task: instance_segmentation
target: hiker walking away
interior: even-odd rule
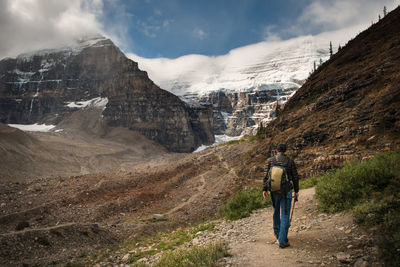
[[[273,218],[273,226],[274,234],[278,241],[280,249],[290,246],[288,239],[288,233],[290,225],[290,213],[292,198],[294,198],[297,202],[299,188],[298,175],[294,161],[285,155],[287,148],[286,144],[279,144],[276,150],[277,154],[267,160],[264,176],[263,189],[263,196],[266,200],[268,197],[268,191],[270,192],[272,204],[274,209]],[[293,189],[294,191],[293,196],[292,195]]]

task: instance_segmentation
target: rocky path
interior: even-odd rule
[[[216,225],[217,231],[200,233],[196,238],[191,241],[191,245],[200,245],[218,242],[225,242],[229,245],[232,256],[222,259],[223,266],[291,266],[382,266],[378,259],[378,251],[373,242],[372,237],[367,234],[353,223],[352,215],[343,213],[332,215],[321,213],[316,209],[316,203],[314,199],[314,188],[300,191],[300,201],[296,203],[292,224],[289,234],[290,247],[283,249],[279,248],[273,235],[272,224],[272,207],[257,211],[250,217],[230,222],[221,222]]]
[[[284,267],[303,266],[341,266],[372,267],[385,266],[379,259],[379,252],[372,235],[357,226],[353,221],[352,215],[347,213],[327,214],[319,212],[314,197],[314,188],[301,190],[299,200],[296,205],[289,234],[290,248],[280,249],[273,235],[272,224],[273,207],[270,207],[256,211],[250,217],[234,221],[214,221],[215,226],[213,231],[206,230],[196,233],[191,241],[182,245],[183,247],[202,246],[214,243],[227,243],[231,255],[220,260],[221,266],[240,266],[247,267],[280,266]],[[119,252],[107,262],[97,263],[97,267],[110,266],[130,266],[125,263],[133,252]],[[160,259],[162,252],[149,257],[142,258],[138,261],[151,266]],[[153,244],[148,247],[138,247],[134,250],[145,251],[157,244]]]

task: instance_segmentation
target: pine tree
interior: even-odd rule
[[[384,18],[387,14],[387,11],[386,6],[384,6],[383,12]]]
[[[316,62],[314,60],[314,67],[313,69],[315,72],[316,68]]]
[[[381,19],[381,16],[379,14],[378,16],[378,21],[382,20]]]
[[[340,44],[339,43],[338,50],[339,52],[342,48]]]
[[[329,47],[330,56],[332,56],[333,55],[332,42],[330,42],[330,49]]]
[[[320,65],[322,65],[322,62],[323,64],[321,57],[320,59]]]

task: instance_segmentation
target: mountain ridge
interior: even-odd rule
[[[194,110],[174,95],[156,86],[148,77],[147,73],[139,69],[137,63],[128,59],[109,39],[102,38],[85,41],[75,47],[52,50],[42,50],[36,53],[25,54],[13,59],[0,60],[0,121],[4,123],[22,124],[43,123],[57,124],[61,122],[65,115],[80,109],[70,103],[87,101],[100,97],[108,99],[101,116],[107,125],[114,127],[125,127],[139,132],[151,140],[157,141],[171,151],[182,152],[190,152],[203,144],[211,144],[214,140],[211,130],[212,119],[207,106],[203,105]]]

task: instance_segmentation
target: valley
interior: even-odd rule
[[[348,162],[361,162],[381,153],[400,150],[400,34],[400,9],[398,8],[352,39],[339,51],[330,57],[306,38],[302,40],[307,46],[290,53],[279,47],[278,60],[271,60],[271,54],[264,54],[259,61],[252,59],[240,69],[214,69],[220,64],[216,57],[212,70],[216,71],[216,83],[206,84],[210,77],[200,71],[200,78],[189,71],[153,82],[145,71],[139,69],[139,63],[130,59],[110,40],[101,36],[81,41],[74,47],[41,51],[0,60],[0,266],[58,266],[124,264],[137,264],[136,260],[128,263],[123,254],[137,255],[121,248],[127,242],[141,249],[143,239],[212,221],[220,235],[203,233],[189,241],[192,246],[208,244],[216,239],[227,242],[233,257],[223,257],[221,264],[228,266],[257,266],[267,261],[278,264],[282,262],[268,235],[256,231],[258,227],[272,234],[270,227],[263,224],[271,215],[271,208],[263,209],[242,220],[230,222],[221,219],[220,208],[239,191],[261,186],[266,158],[274,155],[277,144],[286,143],[289,148],[287,153],[296,163],[302,181],[341,168]],[[291,266],[322,266],[355,265],[358,260],[375,266],[384,266],[379,247],[373,245],[379,237],[374,231],[355,226],[351,213],[327,214],[318,211],[313,189],[303,190],[291,234],[294,249],[284,250]],[[23,131],[10,126],[35,124],[48,126],[45,132]],[[206,148],[215,142],[216,135],[242,136],[242,138]],[[316,57],[325,57],[323,62],[308,76],[302,75]],[[282,79],[282,69],[297,74]],[[267,250],[273,255],[268,258],[256,250]],[[286,44],[291,48],[298,44],[297,40]],[[154,251],[145,261],[151,261],[150,256],[162,256]],[[200,147],[205,149],[194,153]]]

